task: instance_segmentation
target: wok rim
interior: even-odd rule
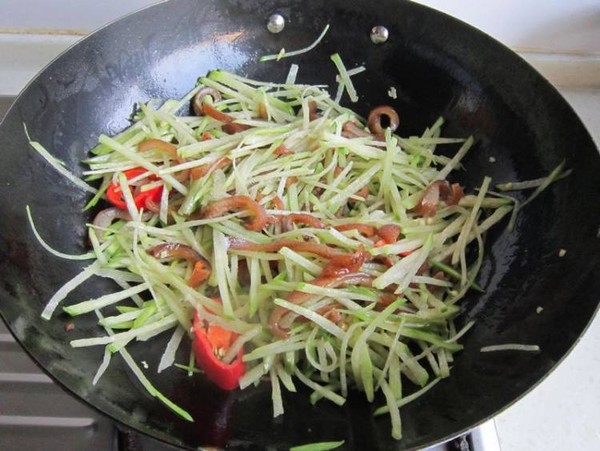
[[[534,383],[510,402],[506,403],[492,414],[488,415],[477,422],[437,441],[427,444],[426,446],[444,443],[473,429],[504,412],[527,395],[544,381],[561,365],[588,332],[595,318],[600,310],[600,299],[597,299],[594,312],[588,320],[584,328],[565,353]],[[19,101],[35,82],[56,64],[60,64],[61,60],[67,57],[73,48],[84,45],[95,38],[102,31],[117,25],[124,19],[137,15],[141,12],[158,9],[172,2],[165,1],[146,6],[119,18],[99,28],[70,46],[58,55],[42,69],[38,73],[34,78],[30,80],[16,97],[0,124],[0,130],[7,119],[18,107]],[[169,440],[127,423],[98,407],[72,388],[65,384],[40,363],[30,349],[24,346],[1,309],[0,316],[15,339],[36,364],[41,369],[64,390],[89,406],[121,425],[168,444],[174,445]],[[509,51],[527,65],[536,75],[544,80],[546,90],[550,89],[555,96],[559,96],[566,105],[572,115],[576,117],[582,131],[587,135],[587,139],[598,149],[591,136],[589,131],[570,104],[563,98],[557,88],[553,85],[525,60],[505,46],[479,30],[453,17],[429,7],[419,4],[412,4],[412,8],[429,10],[429,14],[440,15],[453,22],[467,28]],[[413,449],[422,448],[419,446]]]

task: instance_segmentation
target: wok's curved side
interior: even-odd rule
[[[397,449],[423,447],[463,432],[503,409],[537,384],[572,348],[596,311],[600,289],[599,186],[600,159],[591,138],[568,105],[548,83],[516,55],[476,30],[444,15],[407,1],[382,0],[375,7],[368,1],[209,1],[179,0],[160,4],[125,18],[88,37],[53,62],[22,93],[0,127],[4,171],[0,175],[0,280],[0,313],[23,346],[49,374],[76,395],[122,423],[163,440],[185,447],[225,446],[248,449],[285,448],[309,441],[345,440],[348,447],[358,449]],[[117,358],[96,387],[90,382],[102,357],[102,350],[70,349],[68,340],[100,334],[93,317],[77,318],[73,333],[64,330],[65,317],[59,314],[48,323],[39,316],[47,299],[83,265],[59,260],[42,250],[29,231],[24,208],[29,203],[42,237],[64,252],[81,253],[86,249],[85,223],[90,218],[80,211],[88,196],[62,178],[28,147],[23,122],[34,140],[40,141],[78,175],[81,161],[100,133],[113,134],[127,126],[134,104],[153,98],[179,97],[192,88],[198,76],[217,66],[263,80],[283,80],[292,61],[300,66],[299,78],[302,82],[334,84],[335,69],[328,56],[338,51],[348,67],[364,64],[368,70],[354,79],[361,100],[353,108],[364,114],[374,105],[391,102],[401,113],[400,134],[419,133],[442,114],[447,120],[446,135],[475,135],[478,143],[465,160],[464,182],[472,189],[488,174],[497,182],[544,176],[564,159],[573,175],[556,184],[521,212],[514,232],[497,230],[488,234],[487,254],[480,279],[487,293],[470,297],[465,303],[465,318],[478,321],[464,340],[465,350],[457,356],[451,377],[416,402],[403,409],[404,440],[392,441],[387,418],[372,419],[372,407],[356,394],[341,408],[322,403],[311,407],[305,393],[285,396],[286,415],[272,421],[269,384],[241,392],[223,393],[199,377],[191,379],[175,368],[153,378],[158,388],[193,414],[194,424],[179,419],[142,391]],[[331,29],[316,50],[291,60],[258,64],[258,55],[299,48],[312,42],[328,22]],[[479,353],[481,346],[513,342],[540,345],[540,353]],[[134,355],[154,368],[165,343],[159,339],[133,348]],[[277,9],[289,19],[284,32],[275,36],[266,31],[265,19]],[[369,31],[375,24],[388,26],[390,41],[377,47],[370,42]],[[113,288],[100,279],[89,283],[77,296],[87,297]],[[399,97],[393,101],[386,93],[394,85]],[[563,258],[557,257],[560,247],[568,250]]]

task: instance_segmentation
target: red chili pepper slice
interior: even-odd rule
[[[232,390],[239,386],[239,381],[241,377],[245,372],[245,363],[242,361],[244,352],[241,348],[235,360],[229,364],[224,363],[219,356],[227,351],[237,336],[234,332],[228,331],[216,325],[206,324],[199,316],[197,310],[194,314],[193,330],[194,332],[193,348],[195,353],[196,364],[205,372],[209,379],[221,388],[225,390]]]
[[[150,200],[157,203],[160,199],[163,191],[163,186],[159,186],[143,191],[139,191],[139,193],[133,193],[134,203],[138,209],[145,208],[146,201]],[[127,206],[122,194],[122,193],[119,183],[111,183],[106,190],[106,198],[116,207],[127,211]],[[128,180],[132,179],[149,171],[144,168],[135,168],[122,172]],[[157,180],[157,177],[153,175],[149,175],[149,180]]]

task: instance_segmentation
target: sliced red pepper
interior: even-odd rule
[[[146,201],[149,200],[155,202],[161,201],[160,200],[164,186],[159,186],[143,191],[141,190],[137,193],[133,193],[134,204],[138,209],[145,208]],[[123,210],[127,210],[127,206],[122,194],[121,188],[118,183],[111,183],[106,190],[106,197],[114,206]],[[128,181],[148,171],[144,168],[134,168],[123,172]],[[151,180],[157,180],[157,176],[150,175],[147,177]]]
[[[197,365],[204,371],[208,378],[221,388],[225,390],[232,390],[239,386],[239,381],[241,377],[245,372],[245,363],[242,361],[244,352],[241,348],[235,360],[228,365],[221,360],[220,355],[224,355],[237,337],[235,333],[224,329],[215,325],[208,324],[200,318],[197,311],[194,314],[193,329],[194,333],[193,348]]]

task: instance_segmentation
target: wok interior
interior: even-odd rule
[[[15,335],[40,364],[69,390],[127,426],[181,446],[287,447],[311,441],[346,440],[346,446],[358,449],[399,449],[425,446],[461,432],[497,413],[537,383],[569,350],[592,317],[597,305],[599,247],[595,229],[600,219],[592,200],[598,199],[597,172],[600,168],[596,148],[574,114],[552,87],[514,55],[480,33],[445,16],[409,2],[381,1],[375,9],[369,2],[292,1],[277,9],[277,2],[218,1],[212,2],[179,1],[155,6],[120,21],[96,33],[63,55],[28,86],[0,129],[5,161],[0,201],[4,218],[1,227],[2,274],[1,311]],[[299,82],[335,85],[335,69],[328,56],[339,51],[348,69],[364,63],[367,71],[353,78],[361,101],[349,106],[364,115],[375,105],[390,104],[400,112],[400,135],[419,134],[441,114],[447,121],[443,135],[478,138],[459,177],[471,190],[488,174],[495,182],[543,177],[565,158],[574,175],[560,182],[521,213],[514,232],[499,227],[487,235],[486,257],[479,282],[487,292],[469,296],[464,305],[464,320],[475,319],[477,324],[462,341],[466,349],[458,354],[451,375],[421,399],[403,409],[403,441],[391,439],[387,417],[372,418],[372,407],[357,392],[340,408],[323,401],[311,407],[306,392],[284,395],[285,416],[272,420],[269,383],[241,392],[222,392],[200,377],[188,378],[185,372],[172,368],[158,376],[147,371],[156,387],[195,416],[195,424],[180,420],[142,390],[117,357],[96,387],[90,382],[102,358],[102,349],[70,349],[67,340],[101,334],[92,314],[75,320],[75,331],[65,332],[66,315],[46,323],[38,316],[47,300],[82,264],[57,260],[41,248],[28,230],[23,205],[30,204],[42,237],[63,252],[81,253],[86,249],[85,226],[93,213],[81,213],[86,197],[29,150],[22,125],[70,168],[82,169],[80,163],[101,133],[114,134],[127,126],[135,103],[154,98],[179,97],[192,88],[197,77],[217,67],[262,80],[283,81],[291,63],[299,64]],[[311,43],[327,23],[332,27],[321,44],[311,52],[291,60],[257,63],[257,56]],[[133,355],[155,369],[167,339],[162,338],[131,346]],[[541,353],[479,353],[481,346],[503,343],[539,344]],[[285,31],[275,36],[266,31],[265,20],[276,9],[289,18]],[[102,280],[94,280],[70,299],[86,299],[115,288]],[[387,25],[391,39],[377,47],[368,40],[371,26]],[[394,85],[398,99],[391,99],[386,92]],[[558,258],[559,248],[569,249],[565,258]],[[185,348],[177,361],[187,361]]]

